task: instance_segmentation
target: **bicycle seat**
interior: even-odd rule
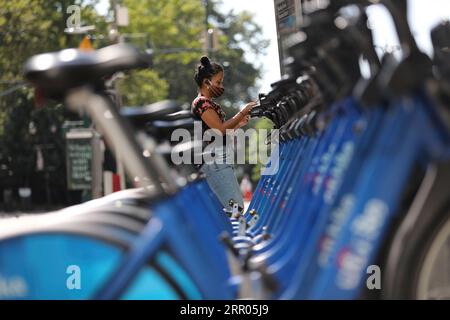
[[[120,115],[128,119],[133,125],[138,127],[144,125],[148,122],[157,120],[166,119],[169,115],[178,113],[183,111],[183,105],[173,100],[164,100],[158,102],[147,105],[143,107],[137,107],[125,106],[120,109]]]
[[[147,127],[155,128],[157,130],[163,130],[168,129],[166,130],[185,129],[193,129],[195,119],[191,118],[186,118],[188,119],[184,119],[173,121],[162,121],[160,120],[147,123]]]
[[[115,192],[97,199],[90,200],[79,205],[79,206],[83,206],[86,208],[102,206],[108,205],[115,206],[118,201],[123,205],[123,204],[147,207],[150,200],[150,197],[144,188],[132,188]]]
[[[181,120],[185,119],[189,119],[193,118],[192,114],[190,110],[183,110],[181,111],[169,114],[163,116],[159,119],[157,120],[172,121]]]
[[[133,188],[120,191],[118,191],[100,198],[91,200],[86,202],[59,210],[60,214],[75,212],[82,212],[87,214],[102,213],[111,213],[119,215],[133,217],[136,219],[143,221],[147,221],[150,219],[151,213],[149,209],[150,203],[156,199],[150,196],[146,190],[142,188]]]
[[[197,156],[198,158],[203,156],[202,150],[203,152],[202,145],[203,147],[202,141],[194,140],[186,142],[182,143],[179,143],[172,147],[169,143],[165,143],[158,145],[156,151],[159,155],[163,156],[168,163],[173,164],[173,156],[178,155],[181,159],[186,159],[186,153],[189,157],[190,163],[194,163]],[[175,165],[179,165],[176,162]]]
[[[153,199],[148,194],[143,188],[135,188],[133,189],[128,189],[116,192],[109,195],[65,208],[40,214],[30,213],[23,214],[20,219],[10,218],[2,222],[12,223],[10,227],[5,229],[18,230],[29,230],[28,227],[32,229],[67,222],[72,224],[76,221],[87,221],[106,224],[108,220],[116,221],[120,224],[131,223],[123,219],[133,220],[137,222],[144,223],[150,219],[152,213],[149,209],[150,204]],[[4,228],[0,233],[4,237]]]
[[[38,88],[42,90],[44,95],[52,97],[61,97],[69,89],[86,84],[97,84],[101,78],[120,71],[150,66],[150,60],[148,55],[143,54],[133,47],[129,45],[121,44],[116,44],[90,52],[82,51],[78,49],[67,49],[57,52],[40,54],[32,57],[26,62],[24,69],[24,74],[25,78]]]
[[[32,213],[27,213],[23,216],[46,216],[53,213],[62,213],[75,211],[76,212],[84,212],[107,211],[110,209],[129,207],[137,207],[145,209],[148,209],[149,205],[153,199],[144,188],[134,188],[130,189],[127,189],[115,192],[105,196],[82,203],[53,211],[47,212],[43,215],[43,214],[36,215]]]

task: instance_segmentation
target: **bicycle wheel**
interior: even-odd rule
[[[444,210],[438,211],[438,214],[428,214],[432,218],[425,222],[420,226],[416,226],[415,230],[407,238],[403,238],[401,242],[401,251],[396,258],[395,269],[389,267],[389,261],[387,264],[387,272],[385,280],[387,280],[383,286],[381,298],[388,299],[450,299],[450,206],[446,205]]]
[[[433,226],[433,230],[428,242],[424,247],[422,258],[416,269],[416,276],[415,285],[412,292],[415,299],[450,299],[450,207],[443,216],[444,217]]]

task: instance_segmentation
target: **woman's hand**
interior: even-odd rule
[[[244,126],[248,123],[249,119],[250,118],[249,113],[251,110],[256,104],[257,103],[253,101],[246,104],[242,110],[235,116],[236,118],[240,119],[238,123],[235,125],[234,129],[237,129],[243,126]]]
[[[250,117],[249,114],[250,112],[256,104],[257,103],[253,101],[248,103],[247,103],[237,116],[237,117],[241,117],[241,119],[238,124],[233,128],[236,129],[246,125],[248,122]]]
[[[247,116],[243,116],[245,117],[241,120],[236,128],[239,128],[246,125],[248,122],[250,117],[249,115],[245,115]]]
[[[245,116],[247,116],[251,110],[252,110],[254,106],[255,108],[256,103],[257,102],[253,101],[248,103],[244,106],[243,110],[239,111]]]

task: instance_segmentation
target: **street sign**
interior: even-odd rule
[[[286,57],[286,47],[288,46],[289,38],[297,32],[302,22],[302,0],[274,0],[275,11],[277,32],[278,45],[280,62],[280,69],[282,74],[285,75],[284,69],[283,62]]]
[[[75,128],[66,133],[66,157],[67,179],[67,185],[69,190],[90,190],[90,197],[93,199],[103,196],[103,162],[104,160],[102,142],[101,136],[95,130],[86,128]]]
[[[116,20],[117,26],[128,26],[129,24],[129,18],[128,11],[127,7],[122,7],[124,6],[117,5],[116,8]]]
[[[70,131],[66,133],[66,153],[67,175],[67,185],[69,190],[84,190],[91,189],[92,185],[92,172],[91,168],[92,156],[92,147],[91,143],[93,136],[91,129],[80,129],[78,130]]]

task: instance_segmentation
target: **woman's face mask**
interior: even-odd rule
[[[213,83],[209,80],[207,80],[207,86],[209,90],[212,95],[212,97],[217,98],[221,96],[224,92],[225,91],[223,87],[221,87],[211,84]]]

